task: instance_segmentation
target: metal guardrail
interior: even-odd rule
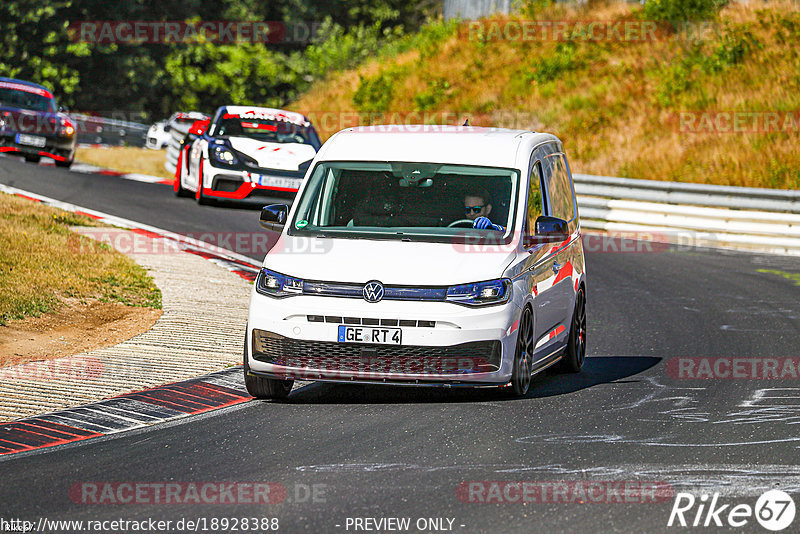
[[[466,20],[476,19],[498,13],[508,14],[511,10],[511,0],[444,0],[442,5],[443,11],[443,17],[446,21],[455,18],[460,18]]]
[[[515,0],[442,0],[442,13],[445,21],[457,18],[464,20],[471,20],[489,16],[500,13],[507,15],[519,10],[521,3]],[[560,4],[580,5],[585,4],[587,0],[554,0]],[[645,0],[624,0],[630,3],[644,4]],[[740,2],[746,2],[749,0],[737,0]]]
[[[600,196],[610,198],[638,200],[707,206],[762,210],[782,211],[800,213],[800,191],[759,188],[754,188],[646,180],[577,174],[573,175],[577,194]]]
[[[800,255],[800,191],[668,182],[576,174],[573,176],[583,228],[615,232],[647,234],[651,239],[674,243]]]
[[[73,113],[69,117],[76,123],[77,139],[80,144],[95,144],[113,146],[131,146],[144,147],[149,126],[144,124],[96,116]]]

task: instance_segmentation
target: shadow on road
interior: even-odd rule
[[[471,402],[508,401],[542,398],[572,393],[601,384],[620,381],[645,371],[660,362],[661,358],[648,356],[636,357],[590,357],[586,359],[582,372],[578,374],[560,374],[550,371],[537,375],[534,379],[529,392],[525,399],[513,399],[497,388],[489,388],[402,386],[390,386],[355,384],[315,383],[294,390],[286,402],[300,404],[384,404],[407,403],[448,403]]]
[[[258,210],[260,211],[264,206],[272,204],[285,204],[291,207],[294,199],[294,193],[290,196],[282,197],[259,197],[252,199],[239,200],[235,201],[220,199],[212,199],[207,201],[206,208],[227,208],[237,210],[245,210],[249,211]]]

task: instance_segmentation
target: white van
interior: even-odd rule
[[[282,232],[276,245],[266,256],[252,293],[245,344],[244,371],[248,391],[258,398],[286,398],[295,380],[420,385],[499,386],[520,397],[528,393],[532,375],[558,363],[564,371],[579,372],[586,352],[585,269],[579,218],[569,166],[560,141],[551,134],[493,128],[432,126],[374,126],[346,129],[332,136],[319,150],[291,209],[284,204],[263,207],[261,225]]]

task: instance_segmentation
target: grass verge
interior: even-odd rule
[[[484,20],[485,31],[471,31],[470,22],[455,31],[439,24],[439,32],[424,29],[411,47],[376,54],[376,58],[355,69],[335,72],[288,107],[309,114],[323,110],[329,114],[366,116],[376,124],[392,123],[394,112],[400,118],[427,113],[433,123],[442,123],[441,117],[450,117],[450,125],[472,115],[472,125],[511,127],[551,132],[563,139],[575,171],[593,174],[673,181],[789,189],[800,188],[800,58],[800,14],[792,3],[732,3],[719,14],[688,30],[657,32],[655,39],[591,39],[581,32],[581,21],[603,21],[608,25],[640,22],[648,16],[639,6],[621,3],[590,2],[578,8],[532,0],[517,19],[501,16]],[[564,22],[572,33],[562,38],[510,39],[493,30],[520,19]],[[745,122],[742,130],[730,129],[731,111],[750,121],[748,114],[780,114],[784,128],[771,129]],[[350,119],[317,124],[323,138],[353,123]],[[681,123],[686,116],[694,118],[692,123]]]
[[[153,150],[136,147],[82,147],[77,149],[75,159],[81,162],[125,173],[135,173],[155,176],[169,180],[175,177],[164,168],[166,156],[166,150]]]
[[[82,302],[93,298],[105,302],[120,302],[127,305],[161,308],[161,293],[145,270],[128,257],[103,244],[70,231],[69,226],[98,226],[92,219],[0,192],[0,325],[5,325],[8,321],[50,312],[58,308],[65,299],[77,299]]]

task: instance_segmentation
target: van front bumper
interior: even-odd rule
[[[250,372],[255,375],[284,379],[418,385],[504,385],[511,379],[520,311],[514,302],[482,308],[472,308],[445,302],[384,301],[377,303],[368,303],[362,300],[307,296],[274,299],[254,292],[251,301],[246,344],[246,355]],[[402,344],[381,344],[338,341],[341,325],[361,327],[365,329],[399,328],[402,332]]]

